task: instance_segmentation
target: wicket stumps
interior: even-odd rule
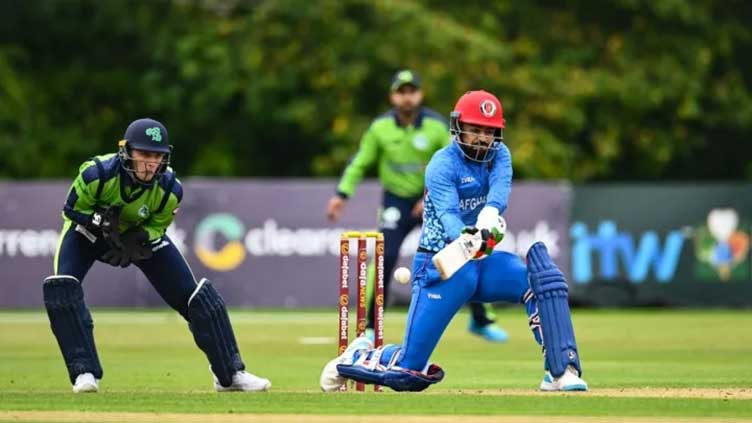
[[[340,241],[339,276],[339,340],[338,355],[342,354],[346,349],[349,343],[349,301],[350,241],[357,240],[357,286],[356,337],[364,335],[366,327],[367,256],[368,239],[374,239],[375,283],[374,341],[375,347],[383,346],[384,324],[384,238],[381,232],[365,232],[349,231],[341,234]],[[357,383],[355,388],[359,391],[365,391],[364,383]],[[375,386],[375,391],[381,391],[381,386]],[[347,390],[346,384],[341,390]]]

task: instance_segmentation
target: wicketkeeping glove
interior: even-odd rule
[[[122,242],[124,251],[127,253],[131,261],[136,261],[145,260],[151,258],[153,254],[151,247],[148,242],[149,240],[149,234],[142,228],[130,228],[122,234],[120,238]]]
[[[97,209],[91,216],[90,222],[88,226],[90,230],[94,228],[94,232],[99,231],[110,247],[122,249],[123,245],[120,239],[119,226],[119,219],[122,206],[116,205],[102,209]]]
[[[123,250],[119,248],[114,247],[109,250],[102,255],[101,259],[102,261],[116,267],[118,266],[124,268],[131,264],[130,256]]]

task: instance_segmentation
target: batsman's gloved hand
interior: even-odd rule
[[[479,236],[482,242],[480,247],[473,258],[476,259],[480,259],[484,258],[492,253],[496,245],[497,245],[503,240],[504,234],[496,228],[486,229],[479,229],[474,226],[468,226],[462,229],[462,234],[467,234]]]
[[[89,229],[95,228],[94,229],[102,234],[102,236],[111,248],[118,248],[122,249],[123,245],[120,239],[119,226],[119,219],[122,206],[118,205],[114,205],[107,208],[97,209],[91,216],[89,225]]]
[[[104,254],[101,258],[102,261],[116,267],[120,267],[124,268],[131,264],[131,260],[129,255],[122,249],[114,247],[104,253]]]
[[[123,249],[128,255],[131,261],[136,261],[145,260],[151,258],[153,254],[152,248],[149,244],[149,234],[142,228],[130,228],[120,236],[123,245]]]

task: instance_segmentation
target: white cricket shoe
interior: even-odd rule
[[[373,348],[373,342],[366,336],[362,336],[355,339],[346,349],[341,355],[329,361],[323,369],[320,378],[320,386],[323,392],[333,392],[341,390],[346,383],[346,379],[338,374],[337,367],[338,364],[351,363],[354,353],[359,350],[369,350]]]
[[[237,371],[232,378],[232,384],[227,387],[222,386],[214,375],[214,387],[217,392],[239,391],[248,392],[258,392],[267,391],[271,386],[271,382],[267,379],[259,377],[245,371]]]
[[[94,393],[98,392],[98,386],[99,380],[94,377],[92,373],[84,373],[78,375],[72,388],[74,393]]]
[[[540,390],[545,391],[587,391],[588,387],[586,382],[578,376],[578,372],[575,367],[569,365],[562,376],[558,378],[554,378],[551,373],[547,371],[540,385]]]

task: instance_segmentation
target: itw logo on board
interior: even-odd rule
[[[657,232],[648,230],[642,233],[639,239],[633,239],[632,234],[624,231],[619,231],[615,222],[610,220],[600,221],[597,231],[593,234],[589,233],[587,226],[584,222],[575,222],[570,229],[572,241],[572,275],[575,283],[583,284],[595,279],[613,280],[620,277],[620,262],[627,276],[632,283],[642,283],[648,278],[651,268],[657,281],[663,283],[669,283],[674,277],[686,236],[684,231],[679,229],[670,231],[667,235],[663,247]],[[594,275],[593,267],[594,256],[598,258],[599,275]]]

